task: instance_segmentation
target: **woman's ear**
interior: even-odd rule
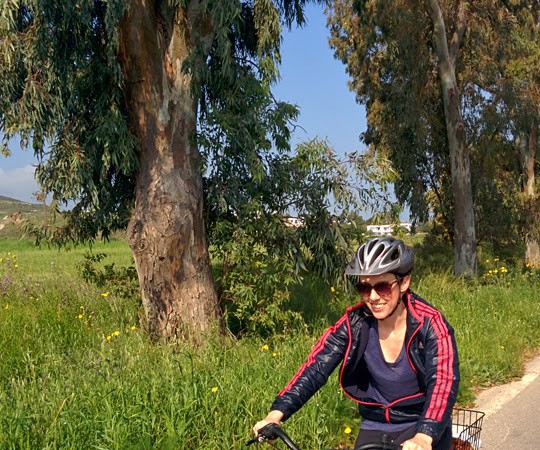
[[[411,279],[410,275],[407,275],[403,277],[400,284],[400,292],[402,293],[406,292],[409,288]]]

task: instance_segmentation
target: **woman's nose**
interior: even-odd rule
[[[378,300],[380,297],[376,290],[372,287],[371,288],[369,298],[370,302],[372,300]]]

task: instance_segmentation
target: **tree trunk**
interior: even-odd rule
[[[138,137],[140,166],[136,181],[135,207],[128,229],[128,240],[134,255],[149,334],[155,339],[176,337],[200,340],[209,332],[215,333],[222,330],[216,291],[210,264],[203,219],[203,192],[200,155],[193,139],[197,114],[197,101],[190,89],[191,77],[182,71],[182,66],[194,46],[209,38],[209,33],[204,33],[198,1],[192,1],[186,10],[178,6],[177,11],[159,11],[160,2],[133,0],[121,23],[120,32],[120,61],[124,77],[124,89],[132,132]]]
[[[455,219],[454,226],[454,268],[456,275],[475,276],[477,272],[477,254],[475,238],[475,224],[472,195],[469,151],[466,140],[466,132],[461,113],[460,98],[455,75],[455,63],[460,40],[465,28],[463,24],[465,17],[464,9],[460,8],[458,19],[461,23],[456,26],[456,33],[452,41],[453,54],[449,53],[444,20],[437,0],[427,0],[428,8],[434,27],[434,38],[436,45],[439,62],[439,72],[443,96],[447,134],[449,149],[454,200]]]
[[[538,146],[538,124],[534,120],[528,137],[523,136],[520,142],[521,157],[523,165],[523,174],[524,178],[523,187],[523,191],[525,203],[527,205],[526,209],[525,228],[526,226],[525,241],[526,247],[525,262],[533,267],[540,267],[540,244],[538,238],[538,228],[536,208],[536,195],[535,172],[536,155]]]

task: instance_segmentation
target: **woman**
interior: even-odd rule
[[[380,442],[384,434],[405,450],[449,450],[451,443],[451,414],[458,390],[459,380],[458,356],[452,328],[439,311],[409,289],[414,262],[413,251],[400,240],[386,237],[372,239],[360,246],[345,273],[353,278],[356,289],[363,301],[347,309],[344,315],[324,333],[312,350],[308,358],[288,384],[278,395],[265,419],[256,423],[254,433],[270,422],[279,424],[301,408],[314,393],[325,384],[331,372],[341,363],[339,376],[341,386],[346,395],[358,404],[362,422],[355,448],[369,442]]]

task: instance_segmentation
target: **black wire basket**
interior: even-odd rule
[[[452,432],[453,436],[451,450],[479,450],[481,444],[480,435],[481,433],[483,420],[485,413],[475,410],[460,408],[454,408],[452,415]]]

